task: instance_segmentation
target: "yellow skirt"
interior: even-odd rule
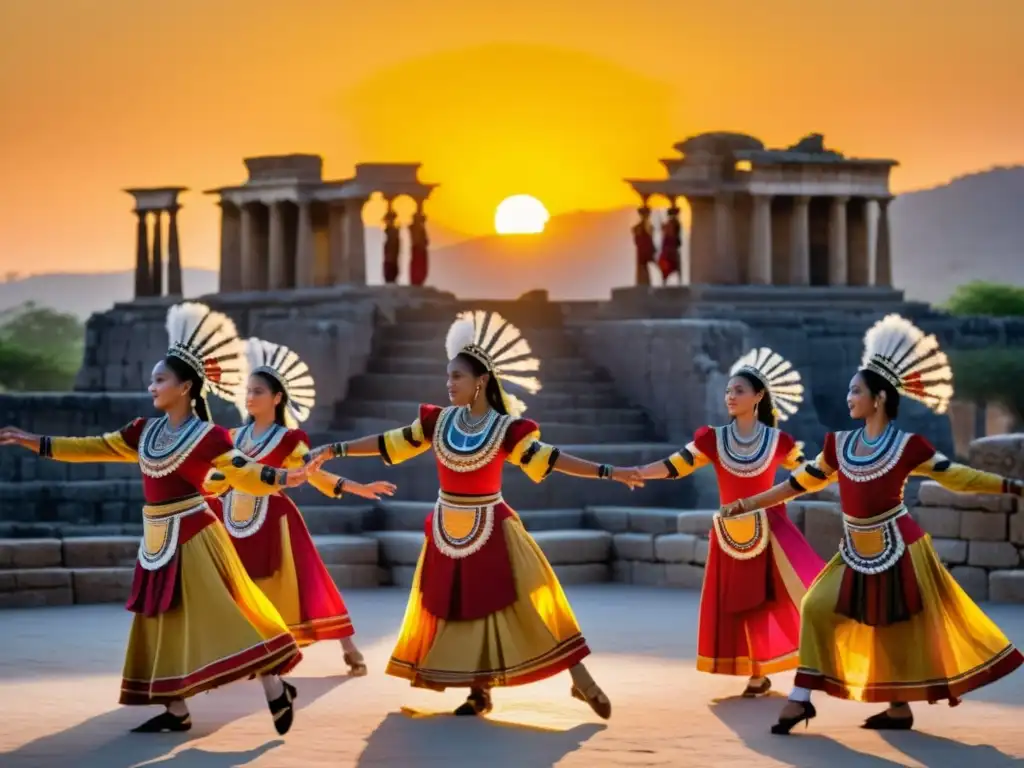
[[[420,584],[426,541],[415,572],[410,597],[398,640],[386,670],[387,674],[409,680],[414,686],[440,690],[450,687],[488,687],[520,685],[550,677],[579,663],[590,652],[560,583],[542,551],[517,518],[513,517],[502,522],[518,598],[513,604],[484,618],[464,621],[447,621],[436,618],[422,607]]]
[[[867,702],[939,701],[958,697],[1007,675],[1023,663],[1024,658],[995,625],[965,593],[941,563],[927,535],[907,547],[921,593],[923,609],[908,620],[885,626],[867,626],[835,612],[846,566],[838,553],[826,566],[804,598],[801,610],[800,667],[795,680],[797,686],[824,691],[835,697]]]
[[[153,618],[135,613],[125,658],[120,703],[127,705],[149,705],[183,699],[236,680],[260,674],[283,674],[300,660],[301,653],[278,611],[249,578],[222,523],[211,523],[182,545],[180,551],[180,601],[170,610]]]

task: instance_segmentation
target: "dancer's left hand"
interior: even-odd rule
[[[627,485],[632,490],[638,487],[644,487],[645,481],[643,475],[638,467],[615,467],[612,472],[611,479]]]
[[[381,495],[392,496],[396,490],[396,486],[392,483],[385,481],[377,481],[367,484],[346,481],[343,491],[349,493],[371,500],[379,500]]]
[[[742,500],[738,500],[721,506],[719,511],[721,516],[726,517],[736,515],[742,513],[744,510]]]
[[[291,488],[297,487],[307,482],[312,471],[316,471],[309,468],[313,465],[304,465],[306,466],[286,471],[286,487]]]

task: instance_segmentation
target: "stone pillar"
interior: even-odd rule
[[[311,209],[311,202],[307,200],[300,200],[298,204],[298,218],[296,234],[296,288],[307,288],[315,286],[315,258]]]
[[[810,231],[809,212],[810,198],[806,196],[795,196],[793,200],[793,207],[791,223],[790,284],[795,285],[801,285],[806,286],[810,284]]]
[[[135,298],[147,296],[151,294],[150,258],[148,238],[147,211],[135,210],[137,217],[137,254],[135,278]]]
[[[329,203],[328,214],[328,244],[329,280],[328,284],[335,285],[344,283],[347,279],[347,269],[346,246],[347,235],[346,216],[346,204],[340,201]]]
[[[848,284],[848,276],[847,231],[847,197],[838,196],[831,199],[829,226],[829,267],[828,272],[829,284],[835,286],[844,286]]]
[[[181,206],[175,205],[168,209],[169,220],[168,251],[168,295],[180,297],[183,295],[182,280],[182,268],[180,256],[179,238],[177,220],[177,213]]]
[[[752,218],[750,236],[749,259],[747,269],[747,283],[755,285],[770,285],[772,281],[772,256],[771,197],[766,195],[754,195],[752,199]]]
[[[242,290],[241,214],[238,207],[229,202],[222,200],[218,203],[221,207],[220,264],[219,288],[220,292],[230,292]]]
[[[848,248],[848,284],[852,286],[867,286],[872,284],[872,266],[870,262],[870,253],[868,233],[868,205],[866,200],[862,198],[856,198],[851,200],[847,208]]]
[[[347,268],[346,273],[346,282],[357,285],[366,285],[366,262],[365,231],[362,219],[362,211],[367,199],[353,199],[348,201],[345,211],[345,247]]]
[[[154,228],[151,275],[151,295],[159,297],[163,295],[163,272],[162,239],[161,223],[162,211],[158,210],[154,212]]]
[[[251,204],[243,204],[240,209],[240,286],[242,291],[256,290],[260,284],[256,273],[260,260],[257,256],[256,251],[259,238],[257,231],[257,225],[256,216]]]
[[[269,220],[268,253],[268,272],[266,284],[269,290],[278,290],[288,288],[288,268],[286,257],[284,226],[281,202],[272,201],[267,204]]]
[[[892,198],[878,199],[878,216],[876,230],[875,266],[874,275],[875,273],[874,285],[892,287],[892,265],[890,231],[888,211]]]
[[[739,271],[735,262],[735,255],[733,245],[733,231],[732,198],[727,194],[717,194],[714,200],[714,249],[715,259],[714,270],[715,278],[713,282],[720,284],[736,284]]]

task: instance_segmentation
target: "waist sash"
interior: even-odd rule
[[[269,508],[269,496],[255,496],[235,490],[230,490],[223,496],[223,522],[230,535],[235,538],[247,538],[257,533],[265,522]]]
[[[906,506],[901,504],[893,509],[870,518],[857,518],[844,514],[844,534],[838,550],[847,566],[862,574],[869,575],[878,574],[888,570],[896,564],[905,552],[905,543],[896,521],[908,512]]]
[[[501,493],[471,496],[448,493],[440,490],[433,517],[432,530],[432,539],[435,546],[442,554],[454,559],[463,559],[479,551],[487,542],[493,533],[495,518],[495,507],[503,501]]]
[[[720,549],[734,559],[745,560],[753,559],[764,553],[770,540],[770,532],[766,511],[761,509],[725,517],[719,513],[715,514],[713,520]]]
[[[181,518],[210,509],[201,494],[160,504],[143,506],[143,534],[138,553],[138,561],[143,569],[153,571],[160,569],[171,561],[177,550]]]

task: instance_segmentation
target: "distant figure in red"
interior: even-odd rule
[[[386,284],[396,284],[399,273],[400,232],[395,222],[397,217],[395,213],[389,210],[384,217],[385,225],[384,231],[385,235],[383,250],[383,268],[384,280]]]
[[[650,285],[650,276],[648,265],[655,260],[656,250],[649,219],[651,210],[644,206],[637,209],[641,219],[632,229],[636,252],[636,283],[643,286]]]
[[[668,210],[668,216],[662,227],[662,242],[658,263],[663,279],[663,284],[667,284],[669,278],[674,274],[681,272],[681,226],[679,220],[680,209],[671,206]]]
[[[428,273],[428,249],[429,241],[426,226],[426,216],[421,212],[417,211],[413,216],[409,229],[411,248],[410,275],[410,284],[416,286],[424,286]]]

